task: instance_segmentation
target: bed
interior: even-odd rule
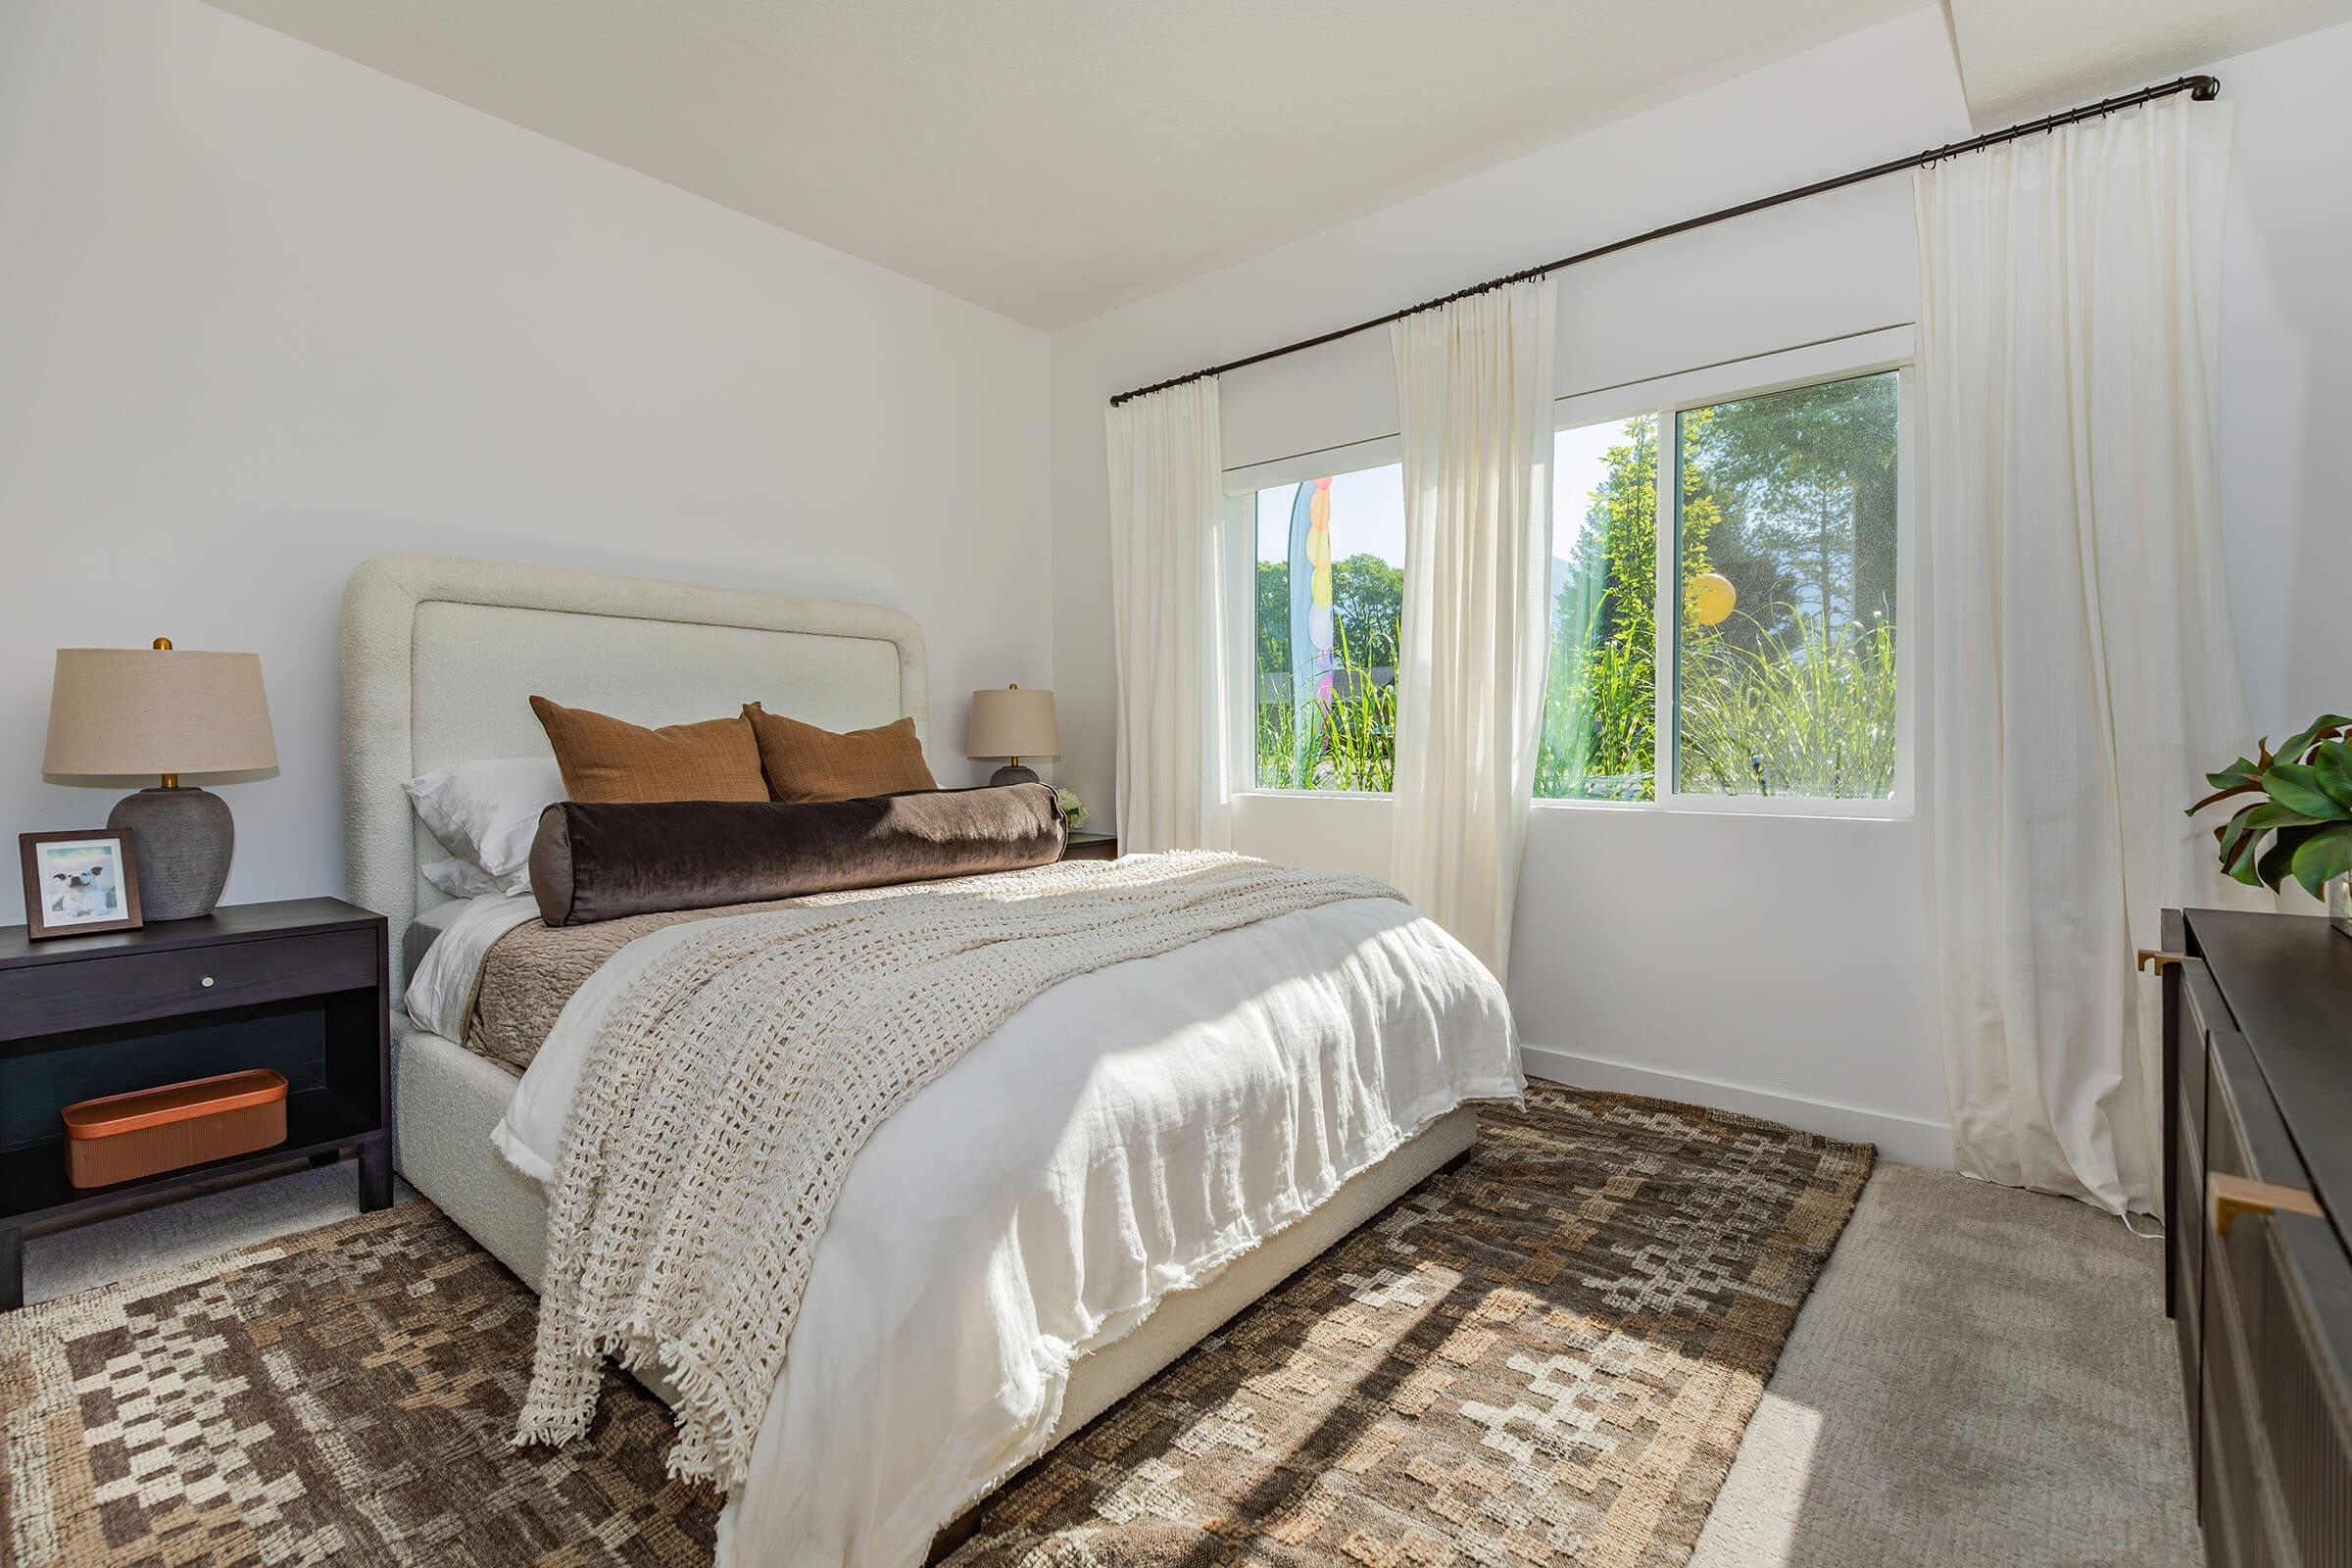
[[[451,762],[547,753],[526,698],[540,692],[648,725],[729,712],[748,699],[835,730],[910,716],[928,739],[927,668],[921,631],[907,615],[886,609],[444,557],[387,556],[365,563],[350,578],[343,609],[343,765],[350,895],[387,917],[402,977],[452,923],[453,905],[418,870],[443,853],[414,816],[401,782]],[[899,1565],[915,1562],[971,1516],[972,1505],[1053,1444],[1076,1431],[1308,1260],[1468,1149],[1476,1128],[1470,1100],[1515,1096],[1522,1081],[1498,991],[1434,1004],[1410,998],[1423,1038],[1409,1066],[1429,1083],[1397,1098],[1399,1125],[1364,1134],[1377,1156],[1310,1184],[1312,1205],[1257,1204],[1232,1238],[1117,1312],[1093,1314],[1079,1343],[1051,1342],[1042,1403],[972,1453],[911,1454],[904,1422],[868,1468],[877,1494],[819,1528],[795,1514],[794,1490],[817,1458],[787,1456],[731,1496],[720,1526],[721,1563],[782,1560],[778,1541],[793,1541],[792,1560]],[[545,1275],[549,1205],[540,1184],[492,1147],[518,1094],[516,1072],[401,1012],[394,1017],[395,1162],[408,1181],[536,1291]],[[1186,956],[1172,954],[1083,977],[1096,990],[1068,997],[1051,1050],[1082,1054],[1088,1009],[1149,1013],[1152,997],[1191,992],[1205,1014],[1255,1004],[1212,995],[1273,946],[1266,932],[1229,932],[1212,940],[1236,944],[1151,978],[1140,969]],[[1007,1105],[1010,1046],[993,1038],[923,1092],[883,1132],[905,1120],[1005,1145],[985,1184],[1017,1186],[1025,1157],[1017,1133],[956,1120],[976,1105]],[[1307,948],[1324,941],[1333,972],[1358,960],[1393,970],[1445,959],[1434,926],[1403,913],[1356,911],[1360,929],[1304,925],[1283,939]],[[805,1312],[790,1343],[812,1375],[779,1382],[770,1418],[781,1433],[867,1416],[846,1405],[786,1419],[787,1407],[818,1398],[814,1367],[861,1364],[803,1344],[813,1331]],[[928,1193],[853,1204],[863,1154],[833,1223],[886,1229]],[[854,1267],[826,1260],[891,1238],[827,1233],[817,1277]],[[1118,1073],[1076,1074],[1072,1092],[1117,1110]],[[944,1196],[929,1204],[931,1223],[956,1211]],[[1047,1015],[1065,985],[1023,1011]],[[840,1475],[809,1484],[827,1494],[842,1491]],[[875,1387],[870,1402],[887,1409],[892,1391]],[[905,1461],[910,1480],[882,1474]],[[862,1385],[831,1396],[865,1398]],[[1038,1138],[1078,1136],[1049,1126]]]

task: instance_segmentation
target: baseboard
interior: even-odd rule
[[[1837,1138],[1875,1144],[1884,1158],[1947,1170],[1953,1167],[1951,1132],[1948,1125],[1883,1111],[1783,1095],[1772,1092],[1582,1055],[1550,1048],[1523,1044],[1523,1063],[1528,1075],[1571,1086],[1642,1095],[1731,1110]]]

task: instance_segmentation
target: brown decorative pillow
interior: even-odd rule
[[[543,811],[531,858],[531,890],[549,925],[579,925],[637,914],[750,904],[834,891],[977,875],[1051,863],[1062,855],[1068,836],[1051,786],[1026,784],[820,803],[552,804]]]
[[[883,726],[838,733],[766,711],[756,702],[743,708],[743,717],[751,725],[770,798],[780,802],[840,801],[937,788],[909,716]]]
[[[535,695],[529,700],[549,738],[570,799],[592,803],[656,803],[679,801],[758,802],[768,799],[758,745],[748,721],[738,716],[652,729],[590,710],[570,709]]]

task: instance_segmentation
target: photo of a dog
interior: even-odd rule
[[[119,894],[112,865],[99,859],[79,867],[52,872],[51,879],[55,887],[49,906],[51,913],[62,916],[65,923],[112,917],[119,905]]]
[[[88,833],[50,833],[22,835],[27,932],[35,937],[136,928],[141,922],[130,846],[124,834],[102,832]]]

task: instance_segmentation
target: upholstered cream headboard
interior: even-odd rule
[[[347,883],[351,900],[389,917],[395,975],[404,973],[401,947],[411,919],[445,897],[422,881],[417,866],[443,855],[416,818],[402,782],[454,761],[549,755],[549,745],[526,700],[533,693],[653,726],[733,714],[748,701],[834,730],[874,725],[909,714],[927,741],[927,670],[920,629],[908,615],[883,608],[450,557],[388,554],[361,564],[347,583],[342,615],[342,720]]]

